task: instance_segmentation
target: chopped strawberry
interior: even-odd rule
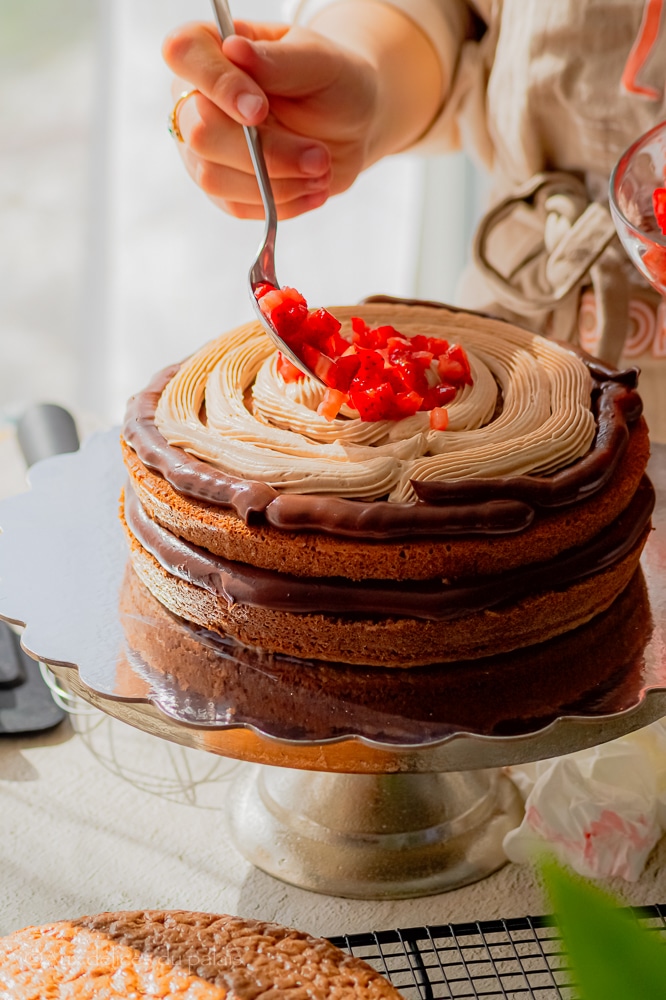
[[[663,234],[666,235],[666,188],[656,188],[653,192],[652,198],[654,215],[658,225]]]
[[[329,380],[328,384],[331,388],[345,392],[349,390],[352,380],[355,376],[360,365],[360,359],[356,354],[339,356],[329,373]]]
[[[264,293],[259,300],[259,306],[262,312],[283,338],[288,341],[296,336],[308,315],[307,304],[303,296],[294,289],[286,288],[274,288]]]
[[[660,246],[654,245],[649,247],[641,257],[642,263],[646,269],[651,280],[662,286],[666,285],[666,249]]]
[[[257,300],[261,299],[266,293],[272,290],[275,290],[275,286],[268,282],[261,282],[257,284],[254,290],[254,295]]]
[[[378,347],[386,348],[390,339],[394,339],[401,336],[391,325],[384,325],[375,329],[374,332],[377,342]]]
[[[420,366],[424,370],[430,367],[434,357],[433,353],[428,351],[413,351],[410,357],[411,361]]]
[[[353,335],[353,342],[359,347],[370,350],[374,349],[379,346],[372,330],[368,329],[365,331],[357,332],[355,331]]]
[[[372,329],[360,317],[352,317],[353,342],[359,346],[366,349],[378,350],[386,348],[389,338],[397,336],[397,332],[392,326],[383,326]]]
[[[408,391],[400,372],[394,367],[385,367],[382,373],[381,378],[389,383],[395,393],[401,393]]]
[[[436,406],[430,410],[430,427],[434,430],[443,431],[447,429],[449,421],[448,411],[444,407]]]
[[[459,388],[472,382],[468,358],[460,345],[450,345],[445,339],[419,334],[410,339],[388,324],[372,328],[360,317],[352,317],[352,343],[341,334],[341,322],[325,309],[309,311],[302,295],[293,288],[276,288],[263,282],[255,291],[262,311],[303,362],[328,388],[317,411],[330,420],[334,419],[345,402],[358,411],[361,421],[399,420],[421,411],[430,411],[431,427],[442,430],[448,425],[448,412],[444,407],[455,398]],[[303,377],[299,369],[280,352],[276,368],[285,382],[295,382]],[[440,381],[430,385],[436,379],[435,366]]]
[[[309,313],[307,320],[307,334],[304,333],[310,341],[316,341],[323,346],[323,342],[333,335],[338,334],[342,324],[331,313],[321,308]],[[350,343],[345,340],[345,348]]]
[[[357,354],[360,364],[354,380],[358,382],[358,388],[364,388],[368,386],[375,386],[384,380],[384,373],[385,363],[383,357],[376,351],[372,350],[368,350],[358,347]]]
[[[301,380],[305,377],[303,372],[294,365],[282,352],[278,352],[277,369],[278,372],[286,383],[291,383]]]
[[[454,386],[472,385],[471,371],[468,360],[464,351],[460,345],[454,344],[438,359],[437,368],[441,381]]]
[[[331,375],[335,366],[335,362],[322,353],[319,349],[307,343],[303,342],[299,346],[298,352],[309,369],[326,385],[330,385]]]
[[[449,350],[449,343],[445,339],[432,337],[427,337],[428,345],[427,350],[431,352],[434,357],[439,357],[444,354]]]
[[[411,357],[413,353],[413,347],[409,339],[401,336],[392,336],[387,339],[388,360],[393,364],[397,359],[405,357]]]
[[[327,388],[322,401],[317,408],[317,413],[331,422],[338,414],[342,405],[346,402],[347,398],[346,392],[337,390],[333,388]]]
[[[361,334],[366,332],[370,329],[367,324],[362,318],[358,317],[351,317],[351,323],[353,332],[357,334]]]
[[[417,392],[409,391],[408,392],[396,393],[393,409],[392,419],[400,419],[413,415],[419,411],[422,405],[423,399]]]
[[[394,391],[387,381],[374,386],[370,386],[364,389],[351,388],[349,393],[350,405],[359,412],[360,419],[365,422],[390,419],[389,414],[392,408],[395,397]]]
[[[331,358],[338,358],[342,356],[348,351],[351,346],[349,342],[338,332],[334,332],[327,337],[321,346],[322,350]]]
[[[428,388],[424,395],[421,410],[431,410],[436,407],[442,407],[451,402],[457,394],[457,387],[440,383],[436,385]]]
[[[403,359],[401,358],[394,362],[394,371],[397,373],[403,384],[403,390],[418,392],[423,398],[428,389],[428,383],[425,373],[425,367],[409,359]]]

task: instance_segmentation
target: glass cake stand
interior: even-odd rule
[[[514,786],[500,771],[501,766],[556,756],[614,739],[666,715],[666,531],[662,501],[666,487],[666,448],[655,446],[650,472],[658,494],[655,527],[643,557],[643,568],[608,612],[574,632],[525,651],[471,662],[405,670],[369,668],[301,661],[246,647],[178,620],[156,602],[127,565],[127,547],[118,518],[118,499],[125,477],[116,431],[93,437],[80,452],[51,458],[30,469],[31,491],[0,503],[0,618],[23,627],[22,644],[30,654],[46,664],[63,686],[111,716],[170,741],[264,766],[242,773],[228,806],[236,847],[259,868],[289,883],[323,893],[360,898],[399,898],[440,892],[478,880],[506,863],[501,840],[522,819],[522,803]]]

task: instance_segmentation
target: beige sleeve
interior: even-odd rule
[[[439,152],[460,148],[460,131],[454,116],[447,113],[450,95],[456,91],[456,80],[461,51],[465,42],[471,36],[472,20],[471,13],[466,0],[378,0],[399,9],[415,22],[431,42],[441,62],[443,86],[441,109],[433,123],[424,136],[410,148],[420,151]],[[287,17],[296,23],[307,24],[318,11],[338,0],[292,0],[287,6]]]

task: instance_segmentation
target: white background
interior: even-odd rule
[[[3,64],[0,201],[0,414],[12,418],[32,401],[55,400],[84,415],[87,426],[120,420],[126,398],[161,367],[183,357],[214,336],[250,316],[245,279],[261,235],[263,224],[236,221],[219,212],[188,178],[165,126],[171,103],[170,75],[159,54],[163,37],[180,22],[211,17],[208,0],[17,0],[2,0],[0,33],[13,56]],[[306,217],[280,225],[276,266],[281,282],[299,287],[312,304],[349,303],[376,292],[452,299],[469,240],[474,186],[463,156],[437,160],[403,156],[390,159],[367,172],[349,192]],[[232,9],[244,17],[277,17],[278,0],[237,0]]]

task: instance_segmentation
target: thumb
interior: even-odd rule
[[[254,40],[238,35],[228,37],[223,44],[223,54],[232,62],[251,76],[264,92],[288,98],[303,97],[327,86],[335,77],[339,64],[323,40],[319,41],[311,32],[304,32],[293,28],[288,34],[278,40]]]

